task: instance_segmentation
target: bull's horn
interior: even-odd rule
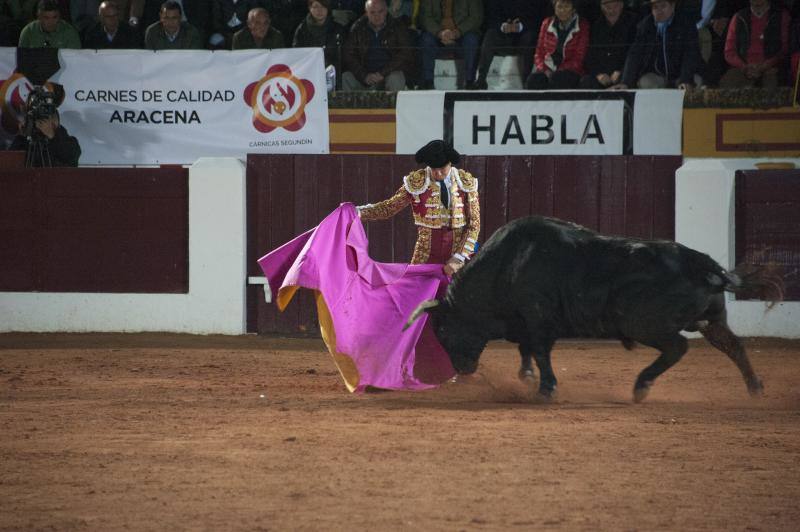
[[[426,300],[419,304],[417,308],[413,311],[408,320],[403,327],[403,331],[410,327],[413,322],[418,319],[421,314],[429,309],[436,307],[439,303],[439,301],[435,299],[430,300]]]

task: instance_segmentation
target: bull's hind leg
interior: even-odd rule
[[[741,341],[730,329],[724,321],[715,321],[700,329],[701,334],[715,347],[726,354],[736,365],[742,374],[747,386],[749,392],[751,396],[758,396],[762,394],[763,390],[763,384],[754,371]]]
[[[638,403],[645,399],[655,379],[679,361],[687,351],[688,347],[688,340],[679,334],[675,335],[663,340],[653,341],[643,341],[641,342],[660,350],[661,352],[657,359],[640,373],[636,381],[634,388],[634,402]]]

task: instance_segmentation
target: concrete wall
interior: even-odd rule
[[[675,237],[676,241],[708,254],[726,268],[733,268],[735,257],[735,225],[734,210],[735,202],[734,179],[736,170],[756,169],[755,164],[763,159],[687,159],[684,164],[676,173],[676,188]],[[790,302],[780,303],[767,312],[764,302],[748,301],[736,301],[731,294],[727,294],[729,321],[732,330],[740,336],[765,336],[791,338],[800,338],[800,302]],[[800,159],[779,159],[793,162],[800,168]]]
[[[0,292],[0,332],[19,331],[44,332],[70,331],[123,332],[162,331],[207,334],[211,333],[240,334],[245,333],[246,233],[245,200],[245,167],[238,159],[200,159],[189,170],[189,292],[185,294],[103,294],[81,293],[28,293]]]

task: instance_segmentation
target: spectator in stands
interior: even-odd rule
[[[784,62],[788,54],[790,17],[789,12],[781,5],[779,0],[775,2],[768,0],[750,0],[750,6],[736,13],[731,20],[725,45],[725,58],[730,67],[720,80],[720,88],[734,88],[760,86],[767,88],[776,88],[783,80],[783,73]]]
[[[554,0],[555,15],[544,20],[540,29],[535,53],[533,70],[526,82],[526,88],[530,90],[569,89],[577,87],[584,72],[584,60],[588,50],[590,25],[587,20],[579,16],[575,9],[573,0]]]
[[[268,49],[283,48],[285,44],[284,38],[280,31],[271,26],[270,13],[264,8],[258,7],[250,10],[247,16],[247,20],[246,27],[238,31],[233,37],[232,47],[234,50],[247,49]]]
[[[465,86],[475,87],[476,64],[480,41],[480,31],[483,20],[483,8],[481,0],[420,0],[418,24],[422,31],[420,39],[422,58],[422,76],[421,89],[434,89],[434,70],[436,57],[440,54],[441,47],[458,50],[463,54]]]
[[[211,48],[231,48],[232,39],[234,34],[245,28],[251,10],[257,7],[263,7],[267,4],[258,0],[213,0],[212,5],[212,32],[208,43]]]
[[[57,48],[80,48],[80,38],[75,28],[67,22],[61,19],[58,3],[54,0],[40,0],[37,10],[37,20],[29,23],[22,30],[19,41],[19,47],[38,48],[48,47]]]
[[[546,1],[514,0],[486,0],[485,12],[486,16],[486,30],[481,48],[475,84],[471,88],[482,90],[488,88],[487,77],[493,58],[497,53],[514,54],[520,56],[520,69],[523,79],[526,79],[533,69],[533,59],[539,28],[545,16]]]
[[[147,29],[145,35],[145,48],[153,50],[180,49],[203,49],[200,33],[195,27],[187,22],[182,22],[182,9],[180,4],[174,0],[168,0],[162,4],[160,12],[160,21],[152,24]]]
[[[141,47],[138,33],[121,20],[119,9],[114,1],[106,0],[99,5],[98,11],[99,21],[87,30],[84,36],[84,48],[97,49],[133,49]]]
[[[37,149],[36,153],[29,153],[29,162],[31,166],[76,167],[81,153],[81,149],[78,141],[74,136],[70,136],[67,131],[61,124],[57,110],[52,116],[36,120],[29,133],[25,134],[26,128],[26,121],[20,122],[20,131],[13,140],[9,150],[28,151],[31,142],[35,140],[40,144],[42,151]]]
[[[691,88],[695,83],[695,77],[698,72],[700,58],[696,24],[690,17],[681,15],[675,12],[675,0],[652,0],[651,5],[651,14],[639,22],[635,39],[627,55],[621,83],[613,86],[620,89],[631,88],[652,88],[675,87],[683,89]]]
[[[343,49],[344,72],[342,78],[342,90],[362,90],[367,89],[393,91],[403,90],[406,85],[405,72],[411,67],[413,60],[411,45],[406,27],[399,21],[388,16],[388,8],[385,0],[367,0],[365,7],[366,13],[353,24]]]
[[[212,22],[212,0],[176,0],[182,9],[181,22],[187,22],[198,30],[202,43],[206,43],[209,36],[212,32],[211,26]],[[130,13],[129,25],[138,31],[144,31],[152,24],[160,20],[161,5],[166,0],[130,0],[129,14]],[[125,9],[121,8],[121,13],[126,13]]]
[[[345,28],[334,21],[329,10],[330,0],[308,0],[308,15],[296,28],[291,47],[323,47],[325,56],[325,66],[334,65],[337,69],[341,69],[340,59],[341,47],[345,40]]]
[[[592,24],[590,34],[590,43],[585,62],[588,72],[581,78],[580,88],[585,89],[600,90],[608,88],[620,83],[628,50],[635,37],[637,18],[633,12],[625,10],[623,0],[601,0],[601,6],[602,16]]]

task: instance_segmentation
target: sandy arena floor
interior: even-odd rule
[[[255,337],[228,338],[167,335],[40,335],[0,334],[0,530],[637,530],[798,530],[800,519],[800,342],[747,341],[750,357],[766,385],[766,397],[751,401],[734,363],[702,341],[696,341],[684,359],[657,382],[645,404],[631,404],[633,378],[655,357],[647,347],[626,353],[617,343],[560,342],[552,358],[560,382],[558,402],[550,405],[531,403],[515,377],[518,358],[512,345],[496,342],[486,351],[478,377],[423,393],[385,392],[358,396],[347,393],[320,341]]]

